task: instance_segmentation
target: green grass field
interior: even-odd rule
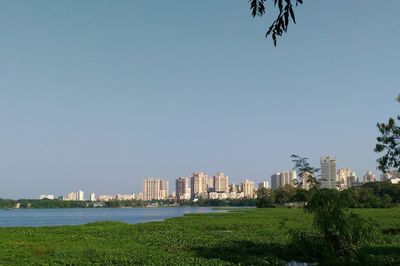
[[[282,264],[293,260],[302,261],[306,260],[295,255],[288,244],[289,237],[288,228],[297,228],[309,231],[312,227],[312,217],[306,214],[300,209],[291,209],[278,208],[274,209],[242,209],[224,213],[201,214],[197,215],[193,214],[164,221],[132,225],[114,222],[95,223],[79,226],[46,227],[38,228],[0,228],[0,265],[130,265],[134,264],[143,265],[232,265],[236,264],[249,265]],[[391,209],[357,209],[353,211],[368,219],[378,227],[378,233],[372,244],[363,248],[364,264],[385,264],[400,265],[400,207]]]

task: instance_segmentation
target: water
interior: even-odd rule
[[[168,218],[182,216],[188,213],[199,213],[220,212],[220,211],[205,207],[171,207],[167,208],[112,208],[64,209],[24,209],[0,210],[0,227],[33,226],[35,227],[42,226],[79,225],[99,221],[119,221],[131,224],[153,221],[160,221]]]

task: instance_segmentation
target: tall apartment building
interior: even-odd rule
[[[213,191],[214,185],[214,178],[212,177],[208,177],[207,182],[207,187],[208,191]]]
[[[264,181],[260,183],[259,184],[258,189],[267,188],[271,188],[269,186],[269,182],[265,180],[266,181]]]
[[[169,184],[168,180],[162,179],[160,181],[160,199],[167,199],[169,195],[168,196],[169,192]]]
[[[277,188],[282,187],[286,185],[289,185],[294,186],[294,180],[296,180],[296,171],[281,171],[281,172],[274,174],[271,177],[271,186],[272,190],[276,190]]]
[[[77,192],[72,192],[68,193],[66,197],[62,198],[65,200],[72,201],[84,201],[84,192],[80,190]]]
[[[323,156],[325,157],[321,157],[320,161],[321,169],[321,178],[319,179],[320,185],[321,183],[321,188],[328,188],[332,189],[336,188],[336,159],[335,157],[327,156]]]
[[[191,195],[190,190],[190,184],[189,180],[191,180],[187,177],[180,177],[176,179],[176,196],[178,200],[186,200],[190,199]]]
[[[243,183],[242,181],[242,190],[244,194],[244,197],[249,198],[254,198],[255,194],[256,186],[255,187],[255,182],[247,180],[246,179]]]
[[[229,191],[228,176],[221,172],[218,172],[213,178],[213,190],[216,192],[227,192]]]
[[[77,200],[80,201],[84,201],[84,192],[80,190],[77,192]]]
[[[341,168],[337,170],[336,182],[340,184],[347,184],[347,180],[348,178],[351,174],[353,172],[351,168]]]
[[[355,172],[352,172],[348,178],[347,179],[347,187],[350,188],[356,186],[359,182],[357,181],[359,181],[357,176]]]
[[[202,172],[195,172],[197,173],[193,173],[191,179],[191,190],[192,198],[199,197],[203,197],[203,195],[207,194],[208,186],[208,176],[206,173]]]
[[[96,194],[95,193],[91,193],[90,196],[90,201],[96,201]]]
[[[392,169],[381,175],[381,181],[386,181],[392,179],[400,178],[400,174],[398,170],[394,170]]]
[[[371,172],[373,171],[367,171],[367,173],[363,176],[364,182],[365,183],[372,182],[376,182],[376,176]]]
[[[163,200],[167,198],[168,196],[168,181],[163,179],[155,178],[145,178],[143,182],[143,200],[147,201],[154,200]]]

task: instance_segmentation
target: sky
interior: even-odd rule
[[[206,171],[210,176],[219,171],[225,172],[231,181],[238,183],[245,179],[260,181],[279,171],[292,169],[291,153],[307,157],[318,168],[320,156],[336,156],[338,168],[350,167],[360,176],[370,169],[378,175],[376,159],[380,156],[373,151],[378,133],[376,124],[398,114],[399,106],[394,100],[400,91],[399,81],[400,43],[400,0],[376,1],[372,0],[334,1],[307,0],[295,9],[297,25],[291,24],[287,34],[280,38],[276,47],[264,36],[274,14],[270,8],[264,18],[252,18],[247,0],[157,1],[108,1],[104,0],[70,1],[42,0],[38,1],[0,0],[0,198],[36,198],[41,194],[65,195],[69,192],[80,190],[106,194],[140,192],[143,177],[169,178],[171,192],[176,177],[187,176],[196,171]]]

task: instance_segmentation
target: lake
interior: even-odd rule
[[[214,210],[208,207],[170,207],[166,208],[93,208],[81,209],[77,208],[71,209],[18,209],[6,210],[0,209],[0,227],[35,226],[33,227],[42,226],[78,225],[100,221],[119,221],[131,224],[155,221],[160,221],[168,218],[182,216],[189,213],[198,213],[221,212],[221,210]]]

